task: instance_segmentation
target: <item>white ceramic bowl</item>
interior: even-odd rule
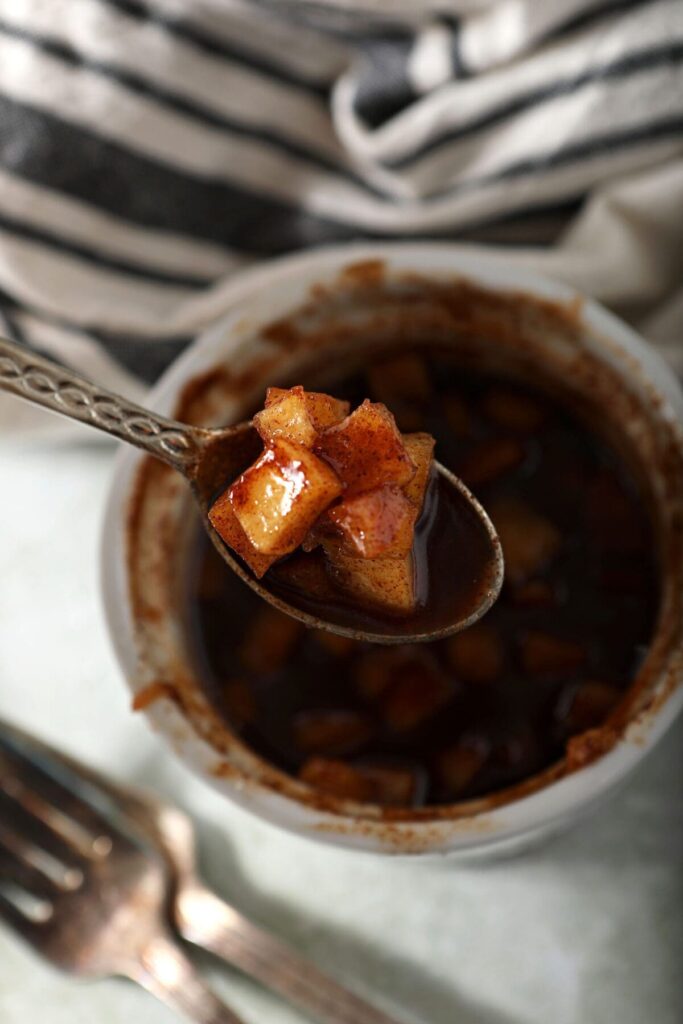
[[[568,321],[577,325],[573,345],[610,368],[612,393],[637,404],[638,415],[624,417],[624,432],[648,465],[667,460],[667,481],[652,467],[669,541],[664,617],[648,660],[649,682],[634,702],[628,726],[617,741],[579,771],[548,773],[543,779],[500,803],[482,800],[438,811],[427,810],[388,822],[378,809],[337,800],[317,805],[303,784],[291,782],[232,737],[225,743],[218,738],[201,694],[196,694],[177,616],[168,604],[174,574],[164,563],[170,548],[154,549],[154,524],[177,515],[173,529],[180,529],[186,500],[183,481],[160,464],[158,481],[142,503],[136,485],[143,457],[132,448],[120,452],[107,510],[102,551],[103,594],[110,634],[132,693],[158,683],[162,697],[145,710],[150,722],[189,766],[227,796],[263,819],[323,842],[386,853],[450,853],[469,855],[517,848],[570,823],[616,787],[656,743],[683,704],[681,583],[683,558],[674,538],[680,531],[683,484],[683,394],[673,374],[634,332],[595,303],[579,299],[571,290],[531,274],[511,270],[501,261],[471,255],[451,246],[406,244],[390,246],[347,246],[285,258],[239,277],[221,297],[222,319],[173,365],[150,394],[149,405],[173,414],[182,394],[187,407],[189,380],[210,380],[215,367],[229,364],[237,388],[211,396],[203,415],[206,421],[228,422],[241,417],[250,399],[262,393],[274,364],[280,372],[308,355],[288,349],[287,332],[272,331],[264,340],[263,328],[309,303],[332,303],[341,321],[357,324],[356,292],[386,288],[394,297],[414,287],[410,275],[446,285],[460,277],[492,292],[492,334],[506,317],[496,306],[496,295],[512,303],[519,292],[533,297],[534,310],[513,315],[532,335],[561,361],[567,360],[566,376],[582,372],[560,327],[555,332],[543,323],[543,303],[560,304]],[[377,325],[390,333],[409,320],[419,303],[397,317],[372,300]],[[162,698],[169,683],[193,694],[183,710],[176,700]],[[347,340],[343,334],[324,343],[331,363]],[[131,549],[131,515],[138,527],[142,509],[141,541]]]

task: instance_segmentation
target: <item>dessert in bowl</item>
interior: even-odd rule
[[[159,384],[150,400],[167,413],[204,426],[238,422],[262,406],[266,388],[302,386],[357,404],[367,395],[393,409],[401,432],[433,434],[438,459],[464,479],[490,513],[503,545],[507,574],[501,598],[477,627],[435,643],[383,648],[308,630],[265,606],[221,564],[191,515],[183,480],[130,452],[121,455],[107,517],[104,562],[105,599],[111,631],[136,703],[190,765],[233,799],[269,820],[318,839],[381,852],[475,851],[508,848],[568,822],[616,785],[649,749],[680,707],[683,460],[683,398],[672,375],[630,330],[570,290],[442,246],[406,246],[334,250],[282,260],[236,281],[227,303],[231,312],[177,363]],[[453,587],[459,567],[446,558],[429,567],[440,587]]]

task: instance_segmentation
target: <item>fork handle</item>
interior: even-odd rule
[[[187,475],[195,464],[205,432],[162,416],[97,385],[74,371],[25,347],[4,337],[0,337],[0,391],[6,391],[51,411],[96,428],[114,437],[143,449]]]
[[[210,891],[198,884],[184,887],[178,894],[176,904],[176,924],[182,936],[188,941],[213,953],[325,1024],[402,1024],[394,1018],[377,1009],[328,976],[275,937],[262,930]]]
[[[127,971],[128,976],[178,1013],[194,1024],[245,1024],[242,1020],[225,1005],[208,987],[194,965],[175,942],[164,936],[158,936],[151,940],[140,957]]]

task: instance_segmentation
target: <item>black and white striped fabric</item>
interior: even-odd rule
[[[683,306],[683,1],[675,0],[363,0],[0,0],[0,313],[7,333],[131,394],[140,393],[220,310],[220,284],[249,262],[304,247],[352,239],[430,238],[507,245],[511,259],[542,267],[636,314],[648,312],[654,330],[676,349]]]

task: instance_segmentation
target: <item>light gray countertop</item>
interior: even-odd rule
[[[172,794],[198,821],[205,872],[211,882],[246,911],[326,967],[423,1024],[678,1024],[683,1014],[683,721],[677,724],[620,793],[581,826],[521,858],[468,868],[444,861],[387,860],[320,847],[263,824],[229,804],[188,774],[132,712],[105,633],[98,588],[99,527],[114,451],[108,445],[21,448],[0,446],[0,712],[102,769]],[[55,973],[0,927],[0,1021],[4,1024],[116,1024],[172,1022],[172,1013],[123,981],[78,982]],[[212,980],[249,1024],[294,1024],[304,1018],[232,972],[206,960],[201,960]]]

